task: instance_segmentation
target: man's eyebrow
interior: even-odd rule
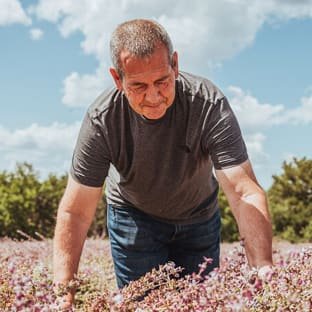
[[[132,86],[139,86],[146,85],[146,83],[144,82],[136,81],[132,81],[134,82],[129,82],[129,85]],[[167,74],[163,76],[156,80],[155,81],[156,83],[165,80],[170,77],[170,74]]]
[[[146,85],[146,83],[137,81],[132,81],[134,82],[129,82],[129,85],[132,86],[139,86]]]
[[[156,80],[155,82],[159,82],[165,80],[170,77],[170,74],[167,74],[162,77]]]

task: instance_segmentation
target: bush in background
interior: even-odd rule
[[[34,169],[32,165],[26,162],[17,165],[14,172],[0,172],[0,237],[22,238],[21,233],[25,233],[27,236],[34,237],[43,236],[47,238],[53,237],[57,210],[60,201],[65,189],[67,181],[67,175],[58,176],[54,174],[50,174],[45,180],[40,180],[39,175]],[[95,218],[89,231],[89,236],[103,236],[106,232],[106,212],[105,195],[103,195],[103,199],[99,204]]]
[[[303,158],[301,159],[294,158],[292,161],[283,163],[281,175],[273,175],[274,182],[268,193],[274,230],[274,234],[282,238],[292,242],[308,241],[312,242],[312,159]]]
[[[220,189],[218,197],[218,200],[221,213],[221,221],[222,225],[221,230],[221,237],[222,241],[230,242],[239,241],[239,233],[236,221],[232,213],[224,192]]]
[[[67,175],[58,176],[52,173],[44,180],[40,180],[38,174],[29,163],[17,164],[15,172],[0,172],[0,237],[7,236],[13,238],[20,238],[20,230],[33,238],[38,234],[48,238],[53,236],[58,205],[64,192],[67,181]],[[312,242],[312,161],[306,158],[298,159],[294,158],[292,162],[283,162],[282,174],[273,176],[274,181],[268,192],[269,204],[273,223],[274,235],[283,239],[293,242]],[[223,241],[231,242],[239,240],[239,232],[234,218],[224,193],[220,189],[219,196],[219,204],[221,212],[222,230],[221,235]],[[87,236],[107,237],[106,218],[106,201],[104,191],[101,202],[99,202],[95,217]]]

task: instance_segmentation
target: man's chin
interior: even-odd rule
[[[147,119],[152,120],[156,120],[161,118],[165,115],[166,111],[165,109],[163,112],[148,113],[144,113],[143,116]]]
[[[153,108],[145,109],[144,113],[143,111],[143,116],[148,119],[152,120],[156,120],[161,118],[165,115],[167,108],[168,107],[156,107],[158,108]]]

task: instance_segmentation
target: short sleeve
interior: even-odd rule
[[[70,170],[71,176],[78,182],[84,185],[95,187],[99,187],[103,186],[105,179],[107,175],[110,163],[110,158],[106,142],[103,136],[103,131],[101,131],[99,125],[95,124],[94,120],[91,119],[88,112],[87,113],[82,124],[72,158],[72,164]]]
[[[225,96],[214,104],[207,119],[205,126],[204,145],[211,157],[215,169],[221,169],[238,165],[247,160],[248,156],[246,146],[237,120]]]

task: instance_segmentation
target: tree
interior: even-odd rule
[[[1,174],[0,197],[0,235],[3,236],[5,235],[13,237],[18,237],[17,229],[18,230],[29,232],[33,234],[36,230],[36,225],[32,217],[36,210],[36,200],[40,186],[37,176],[30,164],[26,163],[22,164],[18,164],[15,173],[10,173],[4,172]]]
[[[88,236],[92,236],[105,237],[108,235],[107,224],[107,209],[106,198],[104,190],[105,190],[105,186],[104,185],[102,198],[98,204],[94,219],[90,227],[88,234]]]
[[[51,237],[53,233],[57,208],[64,189],[67,178],[66,175],[59,177],[51,173],[45,181],[40,182],[38,173],[33,168],[31,164],[25,162],[17,164],[15,172],[9,173],[5,171],[0,174],[0,236],[7,236],[15,238],[21,238],[19,230],[30,236],[36,237],[36,232],[46,237]]]
[[[273,177],[274,181],[268,193],[269,200],[274,229],[274,233],[284,239],[289,240],[292,242],[305,241],[312,241],[312,159],[303,158],[301,159],[294,158],[291,162],[284,162],[282,167],[283,171],[280,175],[274,175]]]
[[[36,232],[46,237],[51,237],[53,234],[55,219],[58,203],[64,190],[67,178],[65,175],[60,177],[50,174],[47,180],[40,182],[38,173],[33,170],[32,164],[26,163],[17,164],[15,172],[9,173],[5,171],[0,174],[0,236],[6,236],[20,238],[19,230],[32,237],[36,237]]]
[[[21,238],[20,231],[31,237],[38,238],[38,234],[48,238],[53,237],[56,220],[57,209],[67,183],[67,174],[59,176],[51,174],[44,180],[40,181],[39,176],[31,164],[25,162],[23,163],[18,163],[14,172],[9,173],[6,171],[0,172],[0,237],[6,236],[14,238]],[[95,217],[89,232],[89,236],[105,236],[107,232],[106,229],[106,203],[105,194],[99,204]]]
[[[36,208],[32,215],[32,219],[35,225],[36,231],[42,235],[46,237],[52,237],[54,233],[54,229],[56,221],[56,215],[58,206],[65,189],[67,181],[67,175],[56,176],[55,174],[50,174],[47,179],[42,182],[39,187],[35,201]]]
[[[239,233],[237,225],[234,217],[232,213],[224,192],[220,189],[218,197],[219,204],[221,215],[221,225],[222,223],[221,232],[221,237],[222,241],[232,242],[234,241],[238,241],[239,239]]]

